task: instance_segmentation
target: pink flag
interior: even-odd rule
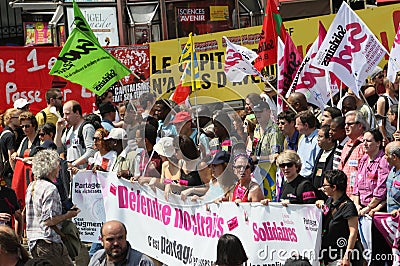
[[[353,10],[349,6],[344,0],[329,29],[325,38],[320,47],[316,56],[312,59],[311,64],[319,68],[331,71],[342,81],[358,96],[360,87],[364,84],[366,79],[369,75],[379,63],[387,51],[375,36]]]
[[[279,71],[278,71],[280,79],[278,79],[278,89],[281,95],[286,95],[295,76],[297,71],[301,64],[302,60],[301,56],[295,46],[290,36],[288,34],[285,40],[283,57],[278,59],[278,65],[283,67],[279,67]]]
[[[393,217],[390,213],[376,213],[373,218],[374,224],[379,231],[387,242],[392,248],[393,258],[393,265],[400,265],[400,227],[399,229],[400,216]]]
[[[390,53],[390,57],[388,62],[387,77],[392,83],[395,82],[397,72],[400,71],[400,24],[399,24],[395,38]]]
[[[330,99],[330,94],[335,95],[338,91],[338,87],[333,79],[331,79],[329,75],[326,75],[326,70],[311,65],[311,59],[315,57],[318,50],[318,45],[321,44],[326,34],[326,30],[320,21],[319,28],[319,35],[310,48],[300,66],[286,95],[287,97],[294,91],[303,93],[306,97],[307,101],[317,106],[318,106],[322,111]],[[330,86],[331,89],[328,89],[327,86]]]
[[[282,83],[284,78],[283,74],[284,62],[284,54],[285,46],[283,42],[279,36],[278,38],[277,57],[277,63],[278,61],[277,68],[277,75],[278,85]],[[277,97],[277,115],[285,109],[284,103],[281,97]],[[282,95],[284,95],[282,90],[279,85],[278,88],[278,92]]]

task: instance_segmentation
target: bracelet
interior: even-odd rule
[[[162,183],[167,184],[171,184],[172,182],[172,180],[170,179],[164,179],[164,182]]]

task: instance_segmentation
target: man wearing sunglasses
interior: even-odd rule
[[[47,107],[43,109],[36,114],[36,119],[38,123],[38,127],[39,127],[46,123],[51,123],[55,125],[56,125],[57,122],[59,117],[61,117],[60,113],[62,109],[63,103],[63,96],[61,90],[57,88],[52,88],[48,90],[47,91],[45,95],[47,104]]]

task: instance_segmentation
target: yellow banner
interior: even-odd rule
[[[228,19],[229,17],[229,11],[228,6],[210,6],[210,21],[224,21]]]
[[[254,77],[248,76],[240,83],[232,83],[228,81],[224,73],[224,65],[226,45],[222,40],[222,36],[227,36],[231,42],[242,45],[254,50],[258,49],[258,36],[261,31],[261,26],[252,27],[197,36],[193,36],[200,67],[200,76],[203,81],[200,89],[197,90],[197,95],[200,103],[217,101],[215,100],[226,101],[244,99],[247,94],[251,92],[260,92],[264,86],[259,77]],[[179,58],[188,38],[181,38],[172,40],[150,43],[151,67],[150,86],[160,95],[167,97],[178,84],[183,71],[183,69],[178,67]],[[372,9],[360,10],[356,12],[387,49],[389,51],[394,39],[395,34],[400,18],[400,4],[395,4]],[[319,20],[328,29],[335,15],[327,15],[311,18],[284,22],[285,27],[300,51],[305,55],[306,51],[318,36],[318,24]],[[380,65],[382,66],[389,60],[387,55]],[[269,73],[274,74],[275,69],[272,66]]]

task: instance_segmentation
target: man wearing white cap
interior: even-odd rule
[[[126,131],[122,128],[113,128],[105,139],[110,142],[111,149],[117,152],[118,156],[114,164],[111,168],[111,171],[117,173],[117,176],[120,177],[128,178],[130,170],[133,166],[135,156],[136,156],[137,152],[133,152],[138,148],[134,140],[131,140],[126,143],[127,139],[127,135]],[[126,145],[125,150],[123,147]]]
[[[30,103],[24,98],[20,98],[15,101],[13,106],[15,106],[13,107],[22,111],[29,111],[29,109]]]

